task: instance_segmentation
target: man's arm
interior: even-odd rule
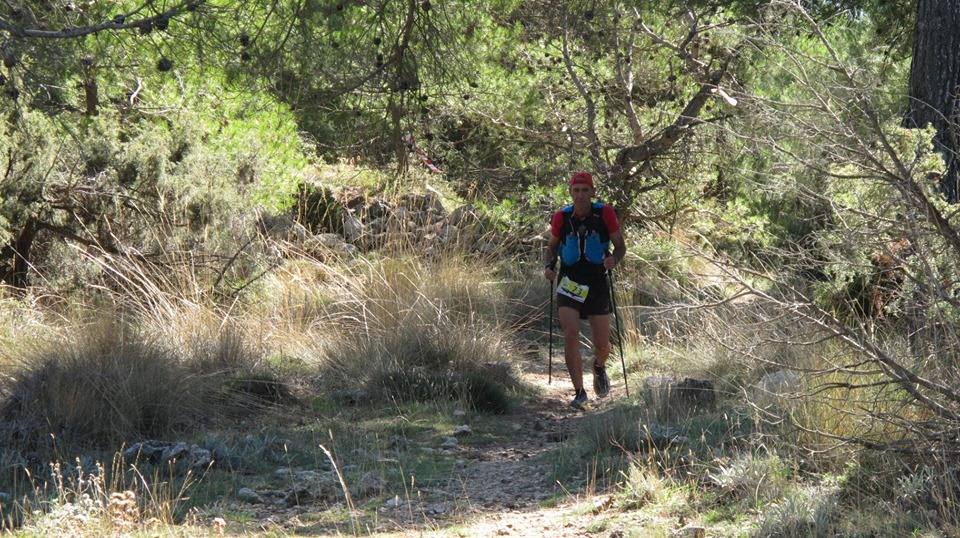
[[[554,236],[551,234],[550,239],[544,249],[543,254],[544,276],[549,280],[554,280],[556,276],[557,249],[560,241],[559,237]]]
[[[614,246],[614,250],[612,254],[604,259],[604,267],[607,269],[611,269],[619,263],[624,258],[626,251],[625,241],[621,232],[617,231],[610,234],[610,240]]]

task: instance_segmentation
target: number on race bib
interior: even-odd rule
[[[557,292],[574,300],[581,303],[585,302],[586,299],[589,292],[589,286],[583,285],[575,282],[565,276],[561,280],[557,288]]]

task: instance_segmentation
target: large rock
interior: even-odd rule
[[[183,473],[187,471],[200,472],[204,471],[215,462],[211,451],[193,444],[182,442],[165,442],[153,440],[148,440],[132,444],[122,453],[127,462],[136,462],[167,466],[171,464],[178,473]]]
[[[679,380],[672,376],[652,376],[645,379],[643,383],[643,395],[649,407],[655,410],[664,418],[677,417],[712,410],[716,403],[716,391],[712,381],[707,379],[686,378]]]
[[[374,199],[366,204],[360,212],[359,216],[362,221],[366,222],[382,218],[386,218],[391,214],[392,210],[391,206],[382,200],[378,199]]]
[[[346,241],[352,243],[356,242],[365,232],[365,227],[359,218],[350,213],[345,213],[343,223],[343,236]]]
[[[680,404],[694,409],[700,411],[708,411],[714,409],[716,402],[716,392],[713,381],[707,379],[685,378],[675,386],[674,392]]]
[[[398,205],[406,208],[412,211],[419,212],[424,212],[428,211],[440,214],[446,214],[439,196],[434,193],[429,192],[425,194],[407,194],[401,197]]]
[[[237,499],[244,502],[256,504],[262,502],[260,495],[251,488],[245,487],[239,489],[237,493]]]

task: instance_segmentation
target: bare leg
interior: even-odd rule
[[[579,328],[579,313],[576,309],[569,307],[559,307],[558,311],[559,315],[559,319],[564,335],[565,362],[574,387],[579,392],[583,387],[583,380],[582,363],[580,355],[579,344],[580,333]]]
[[[591,337],[594,348],[595,364],[603,368],[610,353],[611,346],[610,341],[610,314],[594,315],[588,318],[591,328]]]

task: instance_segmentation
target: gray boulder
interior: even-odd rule
[[[365,222],[388,217],[392,210],[389,204],[379,199],[375,199],[368,203],[360,212],[360,219]]]
[[[124,458],[129,462],[135,462],[148,463],[154,465],[173,465],[178,473],[183,473],[189,470],[195,472],[203,472],[215,462],[211,451],[193,444],[182,442],[165,442],[153,440],[148,440],[132,444],[123,453]]]
[[[699,412],[709,411],[715,408],[717,399],[716,390],[712,381],[707,379],[685,378],[680,380],[672,376],[651,376],[643,380],[643,396],[649,408],[657,412],[661,418],[673,418]]]
[[[358,218],[351,213],[347,213],[344,215],[343,226],[343,236],[346,241],[350,243],[356,242],[365,232],[365,226]]]
[[[400,198],[399,205],[413,211],[429,211],[441,214],[446,214],[439,196],[434,193],[429,192],[425,194],[407,194]]]
[[[239,489],[236,496],[238,500],[249,503],[254,504],[261,503],[262,499],[258,493],[252,489],[247,487]]]

